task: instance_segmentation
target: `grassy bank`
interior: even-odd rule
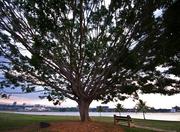
[[[19,127],[27,126],[32,124],[36,124],[40,122],[51,122],[73,120],[79,120],[79,117],[75,116],[50,116],[42,115],[44,116],[34,115],[25,115],[9,113],[0,113],[0,131],[4,131],[12,129],[21,128]],[[178,132],[180,132],[180,122],[172,121],[162,121],[148,120],[134,119],[134,122],[136,125],[150,127],[163,129],[168,130],[175,130]],[[94,121],[103,122],[107,122],[113,124],[113,118],[111,117],[94,117],[92,118]],[[138,128],[130,128],[123,126],[122,126],[125,130],[127,132],[153,132],[150,130],[146,130]]]

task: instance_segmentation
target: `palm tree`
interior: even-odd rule
[[[100,117],[101,117],[101,112],[103,112],[103,107],[102,106],[98,106],[97,108],[97,112],[99,112],[100,113]]]
[[[136,109],[138,113],[139,111],[143,112],[143,117],[145,120],[145,114],[149,108],[146,104],[146,102],[144,102],[140,99],[138,103],[136,105]]]
[[[120,113],[118,114],[121,115],[120,112],[124,110],[122,109],[124,109],[122,104],[118,103],[116,106],[115,111]]]

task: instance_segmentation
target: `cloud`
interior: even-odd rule
[[[19,97],[13,96],[8,99],[0,99],[0,103],[3,104],[12,104],[13,102],[17,102],[17,104],[21,104],[25,103],[28,104],[32,104],[32,100],[27,98]]]

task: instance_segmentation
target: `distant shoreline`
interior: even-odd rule
[[[171,112],[166,113],[168,112],[164,113],[146,113],[146,119],[153,120],[170,121],[180,121],[180,112],[170,113]],[[45,115],[62,116],[79,116],[79,112],[23,112],[7,111],[0,111],[2,113],[13,113],[17,114],[34,115]],[[133,118],[139,119],[143,119],[142,113],[128,112],[122,112],[121,115],[124,116],[130,115]],[[101,115],[104,117],[113,117],[114,114],[119,115],[119,113],[117,112],[101,112]],[[92,116],[96,117],[100,116],[99,112],[89,112],[89,115]]]

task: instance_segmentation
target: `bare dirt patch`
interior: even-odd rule
[[[74,122],[68,122],[56,123],[50,124],[52,125],[48,128],[47,129],[52,131],[53,132],[123,132],[123,129],[118,126],[115,126],[111,124],[105,123],[93,122],[89,122],[83,123],[78,121],[76,122],[72,121]]]
[[[64,121],[66,122],[62,122],[50,123],[50,126],[46,128],[40,128],[39,126],[35,125],[30,126],[20,129],[12,131],[10,132],[20,132],[18,131],[27,132],[35,131],[42,132],[124,132],[124,131],[120,126],[116,125],[116,126],[110,123],[91,122],[85,122],[85,123],[78,121]]]

